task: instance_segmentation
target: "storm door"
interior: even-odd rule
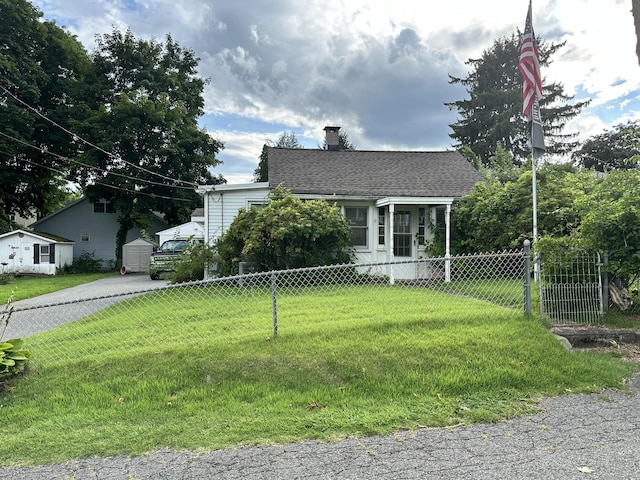
[[[394,212],[394,226],[393,230],[394,240],[394,257],[412,257],[412,249],[413,241],[411,227],[411,212],[407,210],[399,210]]]

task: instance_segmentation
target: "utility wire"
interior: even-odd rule
[[[177,188],[189,190],[193,190],[193,187],[180,186],[176,185],[167,185],[163,183],[141,179],[121,173],[107,170],[87,164],[77,160],[63,156],[41,148],[26,141],[19,139],[0,131],[0,135],[31,148],[50,155],[58,159],[72,162],[90,169],[135,181],[141,183],[147,183],[151,185],[165,186],[172,188]],[[35,165],[40,165],[33,162],[29,162]],[[39,166],[47,168],[44,164]]]
[[[165,199],[179,201],[191,202],[191,199],[179,198],[160,195],[137,190],[132,190],[97,181],[93,181],[93,184],[102,186],[139,195],[149,196],[155,198]],[[12,154],[6,151],[0,150],[0,154],[4,154],[22,162],[28,163],[60,174],[64,176],[67,173],[49,166],[43,165],[25,158],[17,158]]]
[[[108,152],[100,147],[86,140],[80,136],[60,125],[43,114],[33,107],[22,100],[2,85],[0,83],[0,89],[10,96],[16,101],[35,113],[39,116],[71,136],[72,138],[77,139],[90,146],[102,152],[111,158],[121,161],[135,168],[137,168],[150,174],[155,175],[169,181],[176,182],[191,186],[193,188],[197,187],[197,184],[173,178],[157,173],[135,164],[127,161],[112,153]]]

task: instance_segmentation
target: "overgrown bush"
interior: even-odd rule
[[[165,275],[171,283],[180,283],[201,280],[204,278],[204,272],[216,259],[215,251],[207,245],[200,243],[190,242],[186,248],[173,260],[168,264],[172,271]]]
[[[8,273],[0,273],[0,285],[6,285],[13,281],[14,277],[12,274]]]
[[[73,263],[69,266],[65,265],[62,271],[62,273],[76,274],[97,273],[103,270],[103,261],[100,259],[95,259],[95,252],[89,252],[83,251],[78,258],[74,259]]]
[[[237,266],[239,261],[249,261],[255,263],[257,271],[267,271],[346,263],[351,260],[352,235],[350,223],[337,206],[323,200],[303,200],[293,196],[288,190],[278,187],[270,193],[270,202],[261,209],[253,207],[248,210],[241,209],[226,232],[218,241],[218,251],[221,261],[221,275],[230,275],[238,273]]]

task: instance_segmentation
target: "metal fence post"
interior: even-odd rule
[[[274,337],[277,337],[278,331],[277,305],[277,278],[275,273],[271,273],[271,288],[272,302],[273,324],[273,331]]]
[[[530,261],[531,263],[530,252],[531,243],[528,239],[524,241],[524,249],[523,253],[524,257],[524,305],[525,315],[531,315],[531,288]]]
[[[610,299],[609,294],[609,271],[608,273],[609,265],[609,251],[606,246],[603,253],[603,275],[602,282],[603,312],[605,313],[608,311]]]

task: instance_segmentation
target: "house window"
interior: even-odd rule
[[[409,257],[412,255],[411,250],[412,245],[411,226],[411,216],[409,211],[396,211],[394,214],[394,255],[400,257]]]
[[[90,235],[87,233],[82,233],[81,236],[81,242],[89,242],[90,240]]]
[[[114,208],[112,203],[111,202],[103,201],[100,201],[93,203],[93,212],[96,213],[102,214],[103,213],[116,213],[115,208]]]
[[[386,224],[385,217],[385,207],[379,207],[378,212],[378,245],[385,245],[385,222]]]
[[[418,209],[418,228],[417,239],[420,245],[425,245],[426,223],[426,210],[423,206]]]
[[[345,216],[350,221],[351,225],[353,245],[356,247],[367,247],[368,229],[368,207],[344,207]]]
[[[261,201],[255,201],[249,200],[248,203],[248,210],[249,210],[254,207],[260,210],[266,206],[266,204],[267,200]]]
[[[445,208],[441,207],[437,207],[439,208],[436,208],[436,216],[435,223],[437,228],[444,231],[446,229],[445,214]]]
[[[39,255],[40,263],[50,263],[50,258],[49,260],[50,252],[50,246],[47,244],[43,244],[39,246]]]

